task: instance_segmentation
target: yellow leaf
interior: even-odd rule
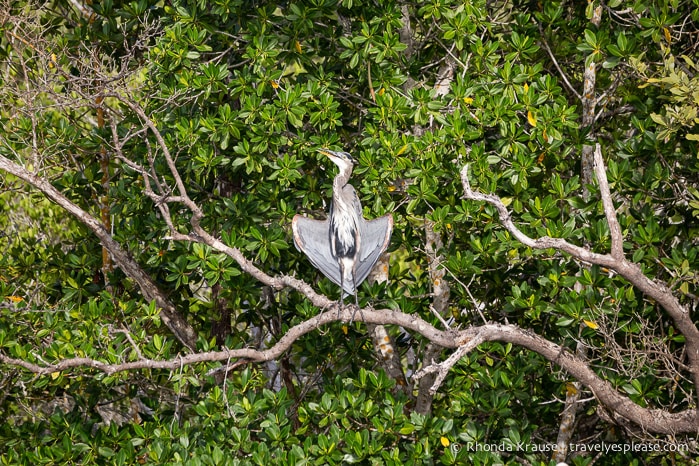
[[[409,145],[405,144],[398,150],[396,154],[397,156],[403,154],[408,148],[408,146]]]
[[[12,295],[14,296],[9,296],[6,298],[16,303],[19,302],[23,301],[23,298],[19,296],[16,296]]]
[[[445,447],[448,447],[450,444],[450,442],[448,438],[444,436],[441,436],[440,440],[441,444]]]
[[[574,384],[569,382],[567,383],[566,384],[566,390],[567,396],[572,396],[577,394],[579,392],[578,391]]]
[[[296,39],[294,46],[295,44],[295,48],[297,52],[297,53],[301,54],[302,52],[302,47],[299,41],[297,40]]]
[[[536,127],[537,123],[536,117],[535,116],[530,109],[527,114],[527,118],[529,123],[532,127]]]
[[[666,27],[664,27],[663,30],[665,38],[669,45],[670,42],[671,43],[672,38],[669,29]]]
[[[343,333],[346,335],[348,334],[348,327],[347,325],[343,325],[342,328]]]
[[[592,329],[597,329],[600,327],[593,321],[588,320],[584,320],[582,321],[586,324],[585,325]]]
[[[54,380],[60,376],[60,372],[53,372],[50,374],[52,379]]]
[[[527,93],[529,88],[528,84],[526,83],[524,83],[524,92]]]
[[[684,294],[689,294],[688,282],[683,282],[680,286],[680,291]]]

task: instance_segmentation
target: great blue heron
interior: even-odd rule
[[[393,218],[390,214],[368,221],[363,217],[361,204],[354,188],[348,182],[352,172],[354,161],[349,153],[324,149],[318,150],[339,167],[340,171],[333,181],[333,196],[327,220],[314,220],[297,214],[292,221],[293,236],[296,247],[307,255],[311,263],[333,282],[342,288],[340,304],[343,305],[345,296],[354,295],[358,307],[357,288],[366,278],[382,254],[388,246],[393,226]]]

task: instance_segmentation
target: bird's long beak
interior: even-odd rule
[[[329,157],[336,157],[335,153],[333,151],[323,148],[316,150],[320,153]]]
[[[332,158],[341,159],[345,159],[347,158],[345,154],[341,155],[340,155],[335,151],[324,148],[319,148],[321,149],[317,149],[318,152],[332,159]],[[357,163],[353,156],[348,156],[349,160],[353,163]]]

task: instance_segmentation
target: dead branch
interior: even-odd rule
[[[498,196],[480,193],[472,190],[468,177],[468,165],[461,170],[461,177],[465,198],[487,202],[495,207],[500,216],[501,223],[516,239],[526,246],[536,249],[552,249],[564,252],[581,261],[606,267],[616,272],[648,297],[656,301],[673,320],[679,331],[685,336],[690,370],[695,387],[699,387],[699,331],[689,315],[689,310],[679,302],[667,285],[646,276],[638,265],[627,260],[623,253],[623,238],[611,197],[600,147],[597,143],[594,155],[594,169],[597,179],[605,215],[610,228],[612,239],[611,254],[596,253],[586,248],[575,245],[562,238],[554,238],[545,236],[534,239],[522,232],[514,223],[505,205]]]
[[[99,239],[101,243],[111,254],[115,262],[127,276],[131,277],[138,285],[144,297],[150,301],[154,300],[160,309],[163,321],[183,345],[191,349],[195,348],[197,336],[195,331],[179,313],[164,293],[160,290],[152,279],[128,253],[111,235],[99,221],[60,192],[45,178],[39,176],[5,157],[0,155],[0,170],[13,174],[44,194],[48,198],[72,215],[79,221],[91,230]]]
[[[424,224],[425,236],[425,253],[428,265],[428,270],[432,292],[432,303],[430,307],[433,313],[437,315],[443,321],[448,312],[450,290],[448,282],[444,278],[446,273],[441,253],[444,246],[440,232],[435,231],[434,222],[426,219]],[[451,365],[436,373],[431,369],[448,363],[449,359],[456,358],[454,365],[462,356],[461,352],[465,353],[470,350],[461,348],[446,361],[436,366],[435,360],[439,358],[443,348],[433,343],[429,343],[425,349],[422,361],[423,370],[419,371],[421,377],[415,377],[418,381],[416,401],[416,412],[423,414],[430,414],[433,397],[451,367]]]
[[[643,408],[621,394],[608,382],[597,375],[589,366],[586,361],[571,353],[564,348],[533,333],[513,325],[488,324],[457,331],[440,331],[419,317],[388,309],[377,310],[366,307],[361,314],[366,323],[399,325],[420,334],[443,347],[472,349],[482,342],[494,341],[509,342],[533,351],[565,370],[591,390],[598,400],[611,411],[616,420],[623,423],[632,422],[648,432],[667,434],[696,433],[697,413],[693,408],[674,413],[663,410]],[[123,371],[146,369],[176,370],[184,366],[208,362],[220,362],[238,359],[260,362],[279,358],[298,338],[330,322],[351,319],[353,311],[350,307],[337,312],[337,308],[333,307],[330,312],[324,312],[291,328],[270,349],[260,350],[247,348],[188,354],[167,360],[142,359],[123,363],[111,364],[88,358],[76,358],[63,360],[55,363],[37,364],[0,354],[0,363],[22,368],[38,375],[45,375],[76,368],[91,368],[110,374]],[[458,360],[456,356],[441,367],[446,367]],[[469,351],[461,350],[456,353],[461,357]]]

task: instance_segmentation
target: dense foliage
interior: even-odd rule
[[[360,303],[418,315],[441,329],[443,319],[455,328],[491,322],[516,324],[584,356],[595,371],[640,406],[674,411],[696,407],[696,391],[686,367],[685,340],[657,304],[618,275],[558,252],[526,248],[503,227],[494,207],[464,199],[460,171],[466,163],[473,188],[503,197],[519,227],[530,236],[555,236],[602,253],[610,248],[610,235],[596,184],[585,170],[584,147],[600,142],[624,237],[624,251],[649,276],[666,283],[691,310],[697,304],[699,205],[697,35],[699,0],[586,2],[438,1],[415,4],[342,0],[301,0],[292,2],[116,0],[76,8],[76,2],[5,2],[1,22],[0,154],[34,172],[98,220],[168,298],[197,335],[196,350],[271,346],[293,326],[323,311],[293,288],[273,289],[246,272],[228,255],[196,242],[174,241],[157,203],[145,193],[152,182],[177,185],[162,152],[167,147],[190,197],[202,210],[201,226],[270,275],[293,275],[335,300],[340,292],[292,247],[290,221],[298,211],[320,219],[326,213],[335,168],[315,150],[321,146],[346,150],[359,159],[352,179],[370,219],[392,211],[395,223],[388,282],[362,285]],[[225,373],[219,361],[181,367],[178,371],[151,369],[106,374],[86,367],[36,376],[18,366],[3,365],[0,377],[0,464],[344,464],[549,464],[558,430],[565,397],[582,389],[584,401],[571,442],[580,444],[650,442],[666,445],[691,444],[692,437],[659,435],[609,423],[591,393],[537,353],[497,341],[482,344],[454,366],[426,414],[416,412],[414,390],[403,391],[383,372],[364,324],[338,322],[298,339],[282,359],[261,364],[235,360]],[[0,353],[38,364],[82,356],[114,364],[146,358],[170,360],[187,351],[133,278],[109,261],[98,238],[80,221],[11,174],[0,172],[0,299]],[[596,464],[690,464],[693,454],[660,449],[649,453],[606,453]],[[409,377],[422,365],[427,340],[387,325]],[[445,270],[449,293],[446,307],[434,313],[434,264]],[[192,223],[185,206],[169,205],[174,229],[185,232]],[[435,230],[442,243],[435,255],[426,251],[426,228]],[[595,453],[569,454],[569,464],[591,464]],[[472,445],[498,445],[501,450],[473,451]],[[137,168],[154,165],[149,182]],[[596,87],[586,95],[591,64]],[[159,132],[147,129],[144,114]]]

